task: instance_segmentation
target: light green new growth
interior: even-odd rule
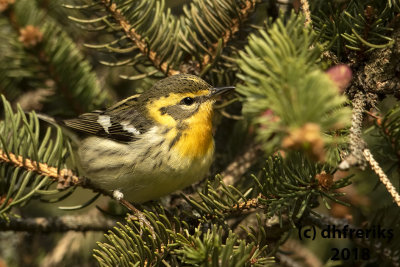
[[[267,31],[261,30],[256,34],[252,34],[249,38],[249,44],[245,47],[245,51],[241,51],[238,64],[243,73],[238,75],[245,83],[238,86],[237,91],[244,95],[243,113],[256,124],[258,137],[267,151],[271,151],[279,146],[284,138],[288,133],[309,123],[313,123],[319,125],[321,133],[326,133],[349,126],[350,120],[350,108],[345,106],[346,98],[340,94],[338,88],[320,68],[317,64],[323,48],[317,41],[316,36],[311,29],[305,28],[302,16],[297,16],[293,14],[285,24],[279,18]],[[323,138],[325,143],[332,144],[342,140],[324,134]]]

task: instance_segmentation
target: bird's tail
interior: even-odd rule
[[[79,144],[79,137],[67,127],[62,119],[58,119],[42,113],[36,113],[37,117],[41,120],[46,122],[56,127],[60,127],[63,133],[71,139],[74,144]]]

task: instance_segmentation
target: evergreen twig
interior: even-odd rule
[[[26,169],[26,170],[34,172],[40,175],[47,176],[53,178],[58,181],[65,180],[66,179],[75,185],[80,183],[81,179],[75,175],[74,175],[72,171],[67,169],[63,169],[59,171],[56,167],[49,166],[45,163],[37,163],[37,162],[27,158],[23,158],[22,156],[14,154],[10,152],[6,153],[0,149],[0,162],[8,163],[17,167],[21,167]]]
[[[380,180],[385,186],[398,206],[400,206],[400,196],[396,189],[392,184],[382,169],[379,165],[379,164],[373,157],[370,150],[368,149],[363,149],[363,154],[365,158],[370,165],[371,167],[378,176]]]
[[[18,36],[16,42],[8,36],[10,51],[5,52],[3,60],[10,64],[0,68],[0,81],[1,87],[9,91],[14,91],[18,87],[25,88],[22,90],[44,88],[49,91],[53,89],[56,93],[50,95],[45,106],[53,108],[53,113],[57,110],[76,115],[95,108],[104,103],[105,98],[109,96],[107,90],[100,88],[96,75],[92,70],[90,64],[68,34],[56,20],[46,16],[45,12],[37,5],[36,1],[17,1],[12,9],[5,13],[7,19],[12,30],[11,37]],[[12,50],[12,56],[8,55]]]
[[[129,37],[136,45],[139,49],[143,55],[147,55],[148,59],[153,62],[153,65],[161,70],[165,74],[169,76],[179,74],[180,72],[169,67],[168,63],[160,61],[161,60],[155,51],[150,51],[147,44],[143,40],[142,36],[138,33],[135,30],[129,22],[121,13],[117,8],[117,5],[110,0],[102,0],[102,2],[110,13],[123,29],[127,37]]]
[[[309,5],[308,0],[300,0],[300,1],[305,18],[304,26],[307,27],[312,24],[311,14]]]
[[[362,137],[362,125],[363,115],[365,104],[365,96],[362,92],[358,92],[354,97],[352,102],[353,106],[352,117],[352,124],[350,130],[349,142],[350,148],[350,154],[339,164],[339,168],[343,170],[347,170],[352,166],[358,165],[361,169],[365,169],[366,164],[365,163],[365,159],[363,154],[363,150],[366,145]]]
[[[242,210],[242,211],[250,209],[259,207],[260,205],[258,201],[258,198],[261,197],[261,193],[257,198],[250,199],[245,202],[234,205],[233,208],[234,209]]]
[[[76,231],[80,232],[93,231],[106,231],[116,225],[116,221],[112,219],[101,216],[75,215],[65,215],[67,216],[53,217],[45,217],[25,218],[21,218],[9,217],[8,220],[0,220],[0,231],[16,231],[39,232],[43,233],[58,232]]]
[[[239,17],[237,18],[232,19],[232,23],[231,28],[227,29],[222,35],[222,43],[223,41],[222,47],[226,47],[227,43],[231,40],[235,33],[239,31],[240,30],[240,26],[242,23],[242,21],[246,20],[250,14],[254,11],[255,5],[255,1],[253,0],[248,0],[243,4],[243,8],[239,11]],[[207,53],[203,58],[202,66],[205,66],[210,63],[214,61],[218,48],[219,45],[218,42],[211,45],[210,49],[211,58]]]
[[[24,168],[29,171],[37,173],[37,174],[47,176],[52,178],[58,182],[58,187],[61,189],[65,189],[68,187],[77,185],[94,191],[110,197],[117,200],[121,204],[137,216],[137,217],[140,222],[145,224],[152,230],[151,226],[146,220],[142,212],[137,209],[128,201],[123,198],[118,198],[114,196],[112,191],[102,189],[98,187],[91,183],[89,179],[76,176],[71,170],[67,169],[63,169],[58,171],[56,167],[49,166],[45,163],[37,163],[37,162],[19,155],[15,155],[11,152],[5,153],[0,149],[0,162],[5,162],[11,164],[15,166]]]
[[[234,185],[238,179],[240,179],[246,172],[255,162],[261,151],[259,145],[250,144],[243,153],[240,154],[233,162],[229,164],[221,174],[221,177],[223,177],[223,181],[225,185]]]

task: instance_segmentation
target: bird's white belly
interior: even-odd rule
[[[203,178],[207,173],[212,161],[213,153],[213,149],[203,157],[193,159],[180,156],[178,152],[169,147],[169,143],[162,141],[164,137],[153,133],[149,139],[145,137],[129,145],[120,143],[110,140],[101,140],[97,137],[90,137],[84,140],[80,147],[79,154],[82,170],[92,183],[103,189],[110,190],[118,190],[122,192],[127,200],[137,203],[155,199],[183,188]],[[156,149],[148,150],[151,145],[159,147]],[[96,157],[90,156],[96,154]]]

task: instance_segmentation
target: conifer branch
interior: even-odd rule
[[[94,191],[110,197],[115,199],[129,210],[135,214],[137,214],[138,218],[142,221],[143,216],[140,211],[127,201],[123,198],[115,198],[112,191],[105,190],[93,185],[89,179],[79,177],[73,174],[72,170],[67,169],[63,169],[59,171],[56,167],[49,166],[45,163],[37,162],[27,158],[23,158],[22,156],[14,154],[10,152],[6,153],[0,149],[0,163],[2,162],[10,164],[16,167],[20,167],[26,169],[27,171],[34,172],[40,175],[47,176],[58,182],[57,189],[65,189],[71,186],[80,186],[84,188],[90,189]],[[146,224],[148,223],[144,221]]]
[[[67,87],[61,83],[60,78],[49,61],[46,56],[46,52],[34,44],[35,45],[30,45],[35,48],[27,50],[31,54],[36,57],[41,64],[46,67],[50,76],[53,80],[55,82],[59,85],[60,90],[70,105],[74,110],[78,114],[83,113],[84,109],[82,107],[78,106],[78,102],[74,101],[74,99],[69,95],[69,91]],[[24,39],[21,33],[29,27],[33,28],[32,25],[28,25],[26,28],[22,28],[17,21],[15,11],[11,10],[7,12],[7,13],[10,24],[16,32],[20,34],[19,41],[24,44]],[[38,28],[34,27],[39,33],[43,35]],[[38,41],[39,44],[42,40]]]
[[[9,220],[0,220],[0,231],[16,231],[39,232],[43,233],[58,232],[76,231],[80,232],[93,231],[107,231],[111,228],[116,225],[116,221],[109,218],[105,218],[104,216],[91,216],[85,215],[81,216],[65,215],[67,216],[53,217],[51,218],[47,217],[25,218],[21,218],[9,217]]]
[[[260,155],[261,150],[259,145],[250,144],[243,153],[242,153],[230,164],[226,168],[221,174],[223,181],[224,185],[234,185],[238,179],[240,179],[246,172],[255,162],[256,158]]]
[[[339,164],[339,169],[346,170],[352,166],[358,165],[361,169],[365,169],[365,159],[363,154],[363,150],[366,145],[362,137],[362,125],[363,115],[365,104],[365,95],[361,92],[357,92],[352,102],[353,106],[352,117],[352,125],[350,129],[349,146],[350,144],[350,155]]]
[[[297,261],[288,255],[278,252],[277,252],[275,256],[278,261],[279,261],[280,265],[280,266],[291,267],[300,267],[300,266]]]
[[[258,198],[261,197],[261,193],[257,198],[250,199],[245,202],[241,203],[238,204],[233,206],[233,209],[244,210],[252,209],[253,208],[257,208],[259,205]]]
[[[1,86],[10,91],[15,91],[19,86],[22,92],[44,88],[49,91],[54,88],[55,93],[48,98],[45,106],[53,108],[53,112],[67,111],[68,115],[79,114],[92,109],[104,103],[107,94],[106,90],[100,88],[96,75],[78,47],[59,23],[46,15],[43,9],[39,8],[35,1],[17,1],[5,14],[4,18],[8,20],[7,26],[13,33],[7,35],[8,48],[3,59],[7,61],[6,67],[0,68],[0,76]],[[53,106],[57,107],[58,111]]]
[[[251,199],[249,199],[244,202],[239,203],[234,205],[229,209],[231,210],[226,211],[226,218],[237,218],[239,223],[245,219],[245,216],[247,216],[256,212],[262,210],[266,208],[266,204],[260,203],[259,198],[260,198],[264,197],[260,194],[256,197]]]
[[[366,112],[367,114],[375,119],[375,122],[380,129],[382,134],[386,140],[387,140],[391,147],[393,152],[396,156],[397,160],[397,162],[400,162],[400,149],[397,147],[399,146],[398,141],[399,136],[398,135],[398,129],[400,117],[399,118],[397,112],[398,114],[399,108],[395,108],[388,112],[389,113],[382,117],[374,114],[370,112]],[[397,170],[400,171],[400,169]]]
[[[398,206],[400,206],[400,196],[396,189],[393,185],[377,162],[373,157],[369,149],[364,149],[363,152],[363,156],[364,154],[365,158],[370,165],[371,167],[378,176],[380,180],[385,186]]]
[[[243,8],[240,9],[238,18],[233,18],[231,28],[227,29],[222,35],[222,47],[226,47],[227,43],[231,40],[235,33],[236,33],[240,30],[240,26],[242,21],[247,19],[250,14],[254,11],[255,5],[255,1],[253,0],[248,0],[243,4]],[[203,57],[202,66],[205,66],[210,63],[213,62],[216,56],[217,51],[219,44],[220,43],[216,42],[210,47],[209,51],[212,56],[211,57],[208,53]]]
[[[24,158],[20,155],[16,155],[10,152],[6,153],[0,149],[0,162],[8,163],[16,167],[20,167],[24,168],[29,171],[34,172],[40,175],[47,176],[59,181],[66,179],[75,185],[80,183],[81,179],[72,173],[72,171],[67,169],[63,169],[59,171],[55,167],[49,166],[45,163],[39,163],[28,158]]]
[[[398,60],[400,53],[400,25],[398,20],[394,18],[395,24],[390,26],[394,30],[390,35],[390,43],[393,44],[388,46],[383,49],[377,49],[370,54],[361,67],[357,66],[356,69],[353,81],[354,87],[349,88],[348,94],[352,95],[357,92],[358,88],[362,88],[365,92],[375,94],[375,95],[388,94],[398,95],[400,85],[400,81],[398,73]],[[384,26],[379,28],[385,28]]]
[[[303,13],[305,17],[305,19],[304,26],[307,27],[312,24],[310,8],[309,5],[308,0],[300,0],[300,1],[302,8]]]
[[[148,59],[152,62],[155,67],[159,69],[165,74],[169,76],[179,74],[180,72],[169,67],[168,63],[162,61],[159,57],[155,51],[150,51],[147,44],[142,40],[142,36],[138,33],[136,31],[125,17],[121,13],[117,8],[117,5],[110,0],[102,0],[102,2],[107,9],[112,15],[115,20],[117,21],[124,31],[127,37],[133,41],[143,55],[147,55]]]

